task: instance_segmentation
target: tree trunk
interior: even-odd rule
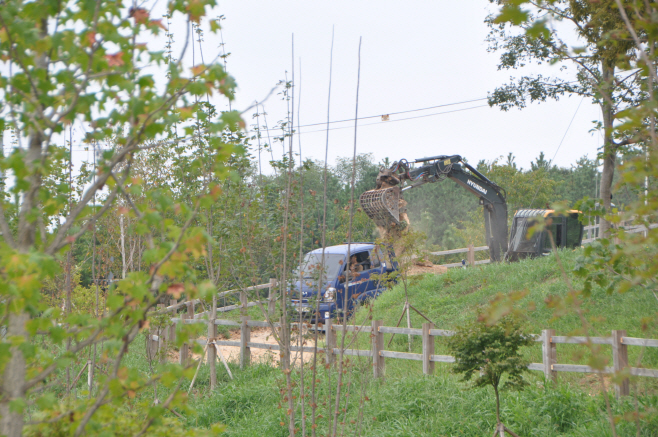
[[[494,391],[495,391],[496,403],[496,410],[497,424],[501,423],[500,418],[500,404],[499,393],[497,385],[493,385]]]
[[[23,419],[23,411],[13,411],[9,404],[13,400],[21,400],[25,398],[25,390],[24,386],[26,373],[26,361],[22,351],[16,346],[10,348],[11,357],[4,370],[2,377],[2,387],[3,395],[0,404],[0,435],[8,437],[20,437],[24,426]],[[7,338],[18,337],[22,337],[24,341],[28,341],[27,332],[25,326],[30,316],[24,312],[17,314],[9,312],[7,334]]]
[[[24,401],[26,393],[25,387],[26,367],[26,360],[21,350],[16,347],[11,347],[11,356],[0,377],[3,395],[0,402],[0,435],[8,437],[18,437],[22,435],[24,420],[22,409],[15,410],[10,407],[10,401]],[[42,184],[42,178],[40,172],[34,169],[41,157],[43,137],[40,133],[32,130],[29,136],[29,147],[27,153],[27,162],[30,173],[30,187],[24,194],[22,199],[17,232],[17,248],[20,253],[27,253],[34,246],[37,222],[31,213],[33,209],[37,207],[37,198],[38,190]],[[30,317],[23,307],[16,313],[9,311],[7,334],[7,338],[22,337],[26,343],[29,339],[25,326]]]
[[[122,267],[122,279],[125,279],[126,271],[126,265],[125,244],[125,240],[124,221],[124,217],[122,214],[120,217],[121,245]]]
[[[616,161],[616,147],[613,140],[613,114],[612,97],[610,92],[614,78],[614,66],[607,65],[605,61],[602,62],[602,73],[601,88],[604,95],[602,101],[602,114],[604,131],[603,158],[603,169],[601,177],[600,194],[603,206],[607,214],[611,213],[612,193],[612,185]],[[611,224],[604,218],[600,219],[599,237],[607,238]]]

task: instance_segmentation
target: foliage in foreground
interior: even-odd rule
[[[243,154],[238,141],[231,135],[242,122],[237,110],[217,114],[198,99],[214,97],[232,100],[235,82],[218,62],[188,66],[157,49],[152,43],[166,28],[161,19],[153,19],[148,9],[105,0],[94,1],[74,0],[68,2],[7,0],[0,6],[0,131],[11,130],[16,142],[9,155],[0,154],[0,320],[3,326],[0,342],[0,434],[15,437],[25,434],[168,435],[195,433],[160,418],[168,410],[185,405],[185,397],[177,390],[190,369],[172,365],[150,372],[139,371],[124,360],[143,330],[148,327],[147,312],[170,295],[206,296],[214,291],[213,283],[197,278],[193,263],[204,253],[210,237],[196,219],[220,197],[220,183],[229,176],[228,161]],[[130,272],[110,290],[93,283],[93,299],[89,288],[78,290],[81,300],[72,295],[76,280],[71,261],[72,247],[83,237],[93,235],[98,220],[115,207],[141,238],[144,269]],[[162,164],[177,167],[184,160],[193,190],[188,203],[177,203],[172,189],[166,186],[148,187],[131,169],[141,156],[155,149],[170,149],[181,144],[180,160],[166,160]],[[81,172],[78,190],[68,183],[64,164],[73,158],[59,145],[68,126],[69,141],[74,124],[85,127],[84,144],[102,149],[93,166]],[[215,0],[170,1],[165,4],[169,19],[192,26],[206,23],[214,33],[220,29],[217,21],[205,19]],[[156,403],[131,403],[131,414],[114,414],[139,393],[160,386],[172,391]],[[93,382],[85,391],[72,393],[76,374],[83,374],[76,361],[86,355]],[[65,296],[44,298],[44,288],[55,283],[66,258]],[[187,44],[178,56],[183,60]],[[185,341],[185,330],[178,338]]]
[[[462,375],[464,381],[468,382],[472,381],[474,387],[484,387],[491,386],[495,392],[497,422],[500,423],[500,400],[499,393],[500,389],[517,390],[523,389],[527,384],[523,377],[529,363],[522,353],[521,348],[533,345],[534,339],[522,331],[519,321],[510,316],[503,318],[493,325],[489,325],[480,319],[457,329],[454,336],[450,337],[448,341],[448,348],[455,359],[456,363],[452,369],[454,373]]]
[[[371,379],[370,362],[360,357],[345,379],[357,387],[365,379],[367,400],[363,412],[362,435],[374,436],[441,435],[477,436],[489,435],[496,424],[495,399],[482,390],[468,390],[452,372],[453,364],[437,364],[435,376],[424,376],[419,362],[387,359],[385,381]],[[543,302],[550,294],[556,297],[568,295],[568,290],[561,277],[561,271],[552,256],[510,264],[497,264],[468,269],[454,269],[443,275],[430,275],[411,281],[408,290],[410,302],[425,311],[439,329],[453,329],[475,319],[477,312],[500,293],[506,293],[511,289],[526,289],[528,294],[520,303],[525,309],[530,301],[538,302],[535,311],[525,311],[527,331],[535,334],[546,328],[555,328],[559,335],[577,334],[581,326],[580,320],[571,313],[553,320],[552,311]],[[559,373],[557,384],[545,384],[541,372],[527,373],[528,386],[521,392],[510,392],[501,398],[501,416],[508,427],[520,435],[565,436],[612,436],[606,411],[606,402],[597,378],[569,373]],[[227,425],[227,436],[289,435],[280,423],[285,420],[285,409],[280,407],[281,373],[268,365],[254,365],[244,370],[232,365],[233,381],[220,369],[220,386],[216,392],[209,392],[207,369],[201,368],[199,391],[189,402],[197,414],[188,417],[188,423],[195,426],[208,426],[218,421]],[[653,306],[656,298],[640,289],[635,289],[622,296],[594,286],[591,300],[586,303],[587,316],[599,335],[607,335],[611,329],[628,329],[630,337],[658,338],[658,331],[651,327],[641,331],[640,322],[645,308]],[[385,326],[394,326],[400,315],[404,298],[404,287],[400,284],[374,301],[373,319],[385,319]],[[608,391],[612,412],[617,419],[617,436],[636,436],[633,398],[617,402]],[[634,386],[641,411],[650,412],[658,409],[658,388],[652,378],[637,378]],[[558,345],[559,362],[587,363],[586,346]],[[570,277],[578,286],[583,284],[572,271],[584,251],[559,251]],[[642,418],[641,435],[658,436],[658,418],[650,413]],[[345,421],[358,420],[359,400],[350,395]],[[643,364],[650,368],[658,367],[658,351],[650,348],[643,352]],[[540,343],[534,343],[523,355],[524,360],[541,362]],[[387,349],[407,352],[407,337],[398,335]],[[327,400],[327,379],[321,370],[318,399]],[[449,353],[443,340],[438,339],[436,354]],[[419,337],[414,337],[412,353],[420,353],[422,345]],[[361,342],[354,345],[360,349],[368,349],[370,340],[365,334]],[[425,321],[413,312],[412,323],[417,328]],[[631,360],[636,360],[640,352],[639,348],[628,348]],[[359,321],[370,316],[364,307],[355,317]],[[318,434],[323,436],[325,422],[320,420]],[[321,402],[319,412],[324,415],[327,406]]]
[[[450,371],[447,364],[437,366],[437,376],[427,377],[405,366],[400,375],[388,377],[385,382],[371,380],[365,389],[368,397],[363,413],[364,417],[361,436],[448,436],[479,437],[490,434],[496,423],[495,400],[479,390],[464,390],[464,386]],[[209,426],[217,421],[226,424],[226,436],[252,437],[288,435],[287,429],[279,423],[285,420],[285,410],[279,407],[279,387],[282,382],[279,370],[266,365],[254,365],[242,371],[234,364],[231,368],[236,379],[231,381],[225,374],[221,374],[221,385],[217,391],[211,393],[206,385],[188,402],[197,413],[187,417],[188,424],[194,426]],[[533,380],[523,392],[511,392],[501,399],[501,416],[505,418],[506,425],[522,436],[538,435],[550,437],[569,437],[612,436],[607,420],[604,397],[600,394],[592,395],[576,384],[561,383],[544,387],[541,380]],[[642,423],[641,436],[658,437],[658,422],[655,417]],[[632,411],[634,406],[628,401],[620,402],[611,399],[614,414],[620,417]],[[623,437],[635,436],[634,423],[621,420],[618,426],[618,436]],[[658,397],[654,394],[640,397],[639,401],[643,408],[658,407]],[[349,403],[345,419],[347,423],[358,418],[358,401]],[[400,361],[388,360],[386,372],[397,373],[394,369]],[[357,371],[351,377],[352,384],[358,385],[362,376]],[[322,383],[320,396],[326,398],[326,385]],[[326,431],[321,422],[317,435],[323,435]],[[327,408],[320,404],[320,414]]]

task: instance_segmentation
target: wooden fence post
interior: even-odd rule
[[[556,344],[551,342],[551,337],[555,335],[555,330],[549,329],[547,330],[542,330],[542,358],[544,374],[547,381],[556,381],[557,372],[552,369],[552,365],[557,363]]]
[[[621,372],[624,368],[628,367],[628,357],[627,346],[622,343],[622,337],[626,336],[626,330],[613,330],[612,335],[613,345],[612,343],[613,357],[613,364],[615,373]],[[627,396],[630,394],[629,378],[625,378],[621,383],[615,386],[616,397]]]
[[[250,364],[251,353],[248,344],[250,341],[250,328],[247,323],[251,317],[248,316],[241,316],[241,334],[240,338],[241,342],[240,351],[240,368],[243,369]]]
[[[324,326],[325,330],[326,354],[326,364],[334,364],[335,360],[335,357],[333,349],[337,347],[337,341],[335,332],[333,330],[333,326],[332,319],[325,319],[325,323]]]
[[[166,363],[166,354],[167,346],[165,342],[165,333],[168,327],[159,326],[157,332],[158,338],[158,347],[157,349],[160,363]],[[162,310],[167,306],[164,304],[158,304],[157,306],[158,310]]]
[[[147,341],[147,351],[149,360],[151,361],[155,359],[157,355],[157,343],[154,339],[153,341],[153,336],[157,334],[157,329],[154,327],[150,327],[149,329]]]
[[[373,374],[375,378],[383,378],[385,374],[385,361],[384,357],[380,355],[380,352],[384,350],[384,334],[379,332],[379,327],[383,326],[383,320],[373,320],[371,324],[372,351],[373,365]]]
[[[467,261],[470,266],[475,266],[475,256],[474,245],[469,243],[468,248]]]
[[[169,327],[165,325],[164,326],[165,322],[163,317],[163,326],[158,329],[160,330],[159,335],[162,342],[161,344],[163,345],[164,349],[166,349],[168,344],[169,339],[168,336]],[[159,310],[166,310],[166,304],[159,304],[158,307]]]
[[[179,364],[185,367],[188,363],[189,357],[189,344],[187,343],[183,343],[180,348],[179,359]],[[185,320],[189,318],[190,317],[186,314],[182,314],[181,317],[182,320],[178,322],[178,325],[182,327],[185,324]]]
[[[170,344],[174,344],[176,340],[176,326],[173,322],[169,327],[169,332],[168,337]],[[171,313],[171,317],[173,318],[176,316],[177,310],[172,308]],[[173,299],[170,299],[170,305],[174,305],[178,303],[177,299]]]
[[[276,296],[276,290],[277,282],[275,278],[270,278],[268,296],[268,314],[271,318],[275,312]]]
[[[434,338],[430,334],[430,330],[434,328],[433,323],[422,323],[422,335],[423,369],[423,373],[429,375],[433,374],[435,366],[434,362],[430,360],[435,351],[435,342]]]
[[[93,376],[94,370],[92,360],[87,360],[88,381],[88,389],[90,394],[92,393],[93,385]]]

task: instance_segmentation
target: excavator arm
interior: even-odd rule
[[[382,168],[377,178],[377,189],[365,192],[360,197],[361,206],[370,218],[380,226],[399,225],[401,215],[406,212],[399,205],[407,205],[402,199],[402,193],[428,183],[432,183],[449,178],[479,198],[480,204],[483,205],[487,243],[492,261],[502,261],[507,249],[507,215],[506,194],[504,190],[462,159],[459,155],[447,156],[442,155],[415,160],[414,164],[421,164],[411,169],[406,159],[396,162],[388,169]],[[403,187],[406,180],[411,183]]]

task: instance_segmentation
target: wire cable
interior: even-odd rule
[[[578,112],[581,105],[585,98],[585,96],[583,96],[568,126],[559,144],[553,157],[549,162],[547,166],[548,170],[550,170],[550,167],[561,147]],[[529,207],[531,210],[539,190],[540,185],[538,185]]]
[[[463,104],[486,100],[487,100],[486,96],[485,98],[481,98],[452,103],[437,105],[429,107],[415,109],[388,113],[377,115],[368,116],[360,117],[356,120],[361,120],[375,118],[379,118],[383,116],[397,115],[402,114],[421,111]],[[320,123],[315,123],[299,126],[299,128],[315,126],[323,125],[323,126],[327,124],[327,122],[322,122]],[[331,123],[335,123],[350,122],[354,121],[354,117],[350,119],[339,120],[328,122]]]
[[[439,115],[463,111],[485,107],[487,107],[490,105],[479,105],[473,107],[458,109],[454,110],[422,115],[418,116],[408,117],[395,120],[390,120],[383,122],[379,122],[369,123],[358,125],[361,126],[366,126],[378,124],[385,124],[402,121]],[[299,134],[302,134],[318,132],[325,132],[326,128],[322,130],[315,130],[311,131],[299,132]],[[330,128],[327,130],[335,130],[351,128],[351,126],[345,126],[343,127],[338,127]],[[351,120],[354,121],[354,119]]]

